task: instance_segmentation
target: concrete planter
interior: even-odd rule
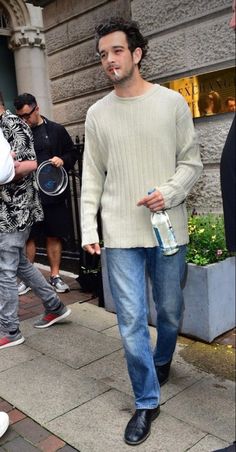
[[[196,337],[204,340],[210,342],[216,337],[235,327],[235,257],[230,257],[223,261],[202,267],[192,264],[188,264],[188,270],[186,282],[184,289],[184,293],[185,307],[181,329],[181,333]]]
[[[203,267],[192,264],[187,264],[187,274],[185,286],[183,291],[185,304],[180,333],[201,339],[207,342],[211,342],[216,337],[235,327],[235,257],[231,257],[216,264],[211,264]],[[111,312],[116,312],[110,289],[107,272],[106,253],[103,249],[101,259],[104,296],[104,304],[106,309]],[[148,279],[147,290],[147,296],[149,307],[149,322],[152,326],[156,324],[156,312],[153,300],[150,281]]]

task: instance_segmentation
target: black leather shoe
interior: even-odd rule
[[[172,360],[169,361],[169,362],[161,366],[155,366],[156,370],[157,376],[160,386],[163,386],[169,380],[169,376],[171,363]]]
[[[124,439],[127,444],[132,445],[137,445],[145,441],[150,434],[152,421],[156,419],[160,412],[160,407],[152,409],[136,409],[135,413],[128,423],[125,430]]]

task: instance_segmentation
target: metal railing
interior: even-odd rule
[[[80,136],[76,136],[75,145],[75,151],[77,154],[77,160],[75,165],[73,169],[69,173],[70,202],[70,207],[73,221],[72,224],[73,234],[71,238],[68,243],[68,251],[74,252],[79,252],[81,247],[80,217],[80,198],[82,178],[83,155],[84,149],[84,135],[81,141],[79,137]]]

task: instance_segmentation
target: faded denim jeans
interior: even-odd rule
[[[60,300],[52,287],[46,280],[42,274],[26,257],[24,253],[25,244],[30,232],[30,227],[25,230],[7,233],[0,232],[0,332],[8,332],[16,330],[19,326],[18,309],[18,299],[17,276],[24,281],[26,285],[31,287],[37,296],[42,299],[45,310],[52,310],[57,309],[60,305]]]
[[[116,307],[119,327],[126,355],[128,370],[135,396],[135,404],[137,409],[150,409],[156,407],[160,401],[160,389],[155,370],[155,365],[162,365],[171,360],[175,349],[183,305],[183,297],[181,285],[185,270],[185,262],[186,246],[181,246],[177,254],[165,257],[159,247],[149,248],[136,248],[124,249],[106,248],[107,263],[109,280],[112,294]],[[146,271],[151,279],[155,304],[157,312],[157,327],[158,337],[154,352],[152,349],[147,319],[148,311],[146,296],[147,292],[146,281]]]

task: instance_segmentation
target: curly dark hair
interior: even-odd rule
[[[138,46],[142,51],[142,55],[141,59],[139,63],[139,68],[142,60],[146,55],[148,50],[148,40],[140,32],[138,23],[134,21],[129,20],[119,17],[111,17],[96,27],[95,30],[96,50],[99,54],[99,40],[104,36],[110,33],[117,31],[121,31],[125,33],[127,38],[128,48],[132,54]]]

